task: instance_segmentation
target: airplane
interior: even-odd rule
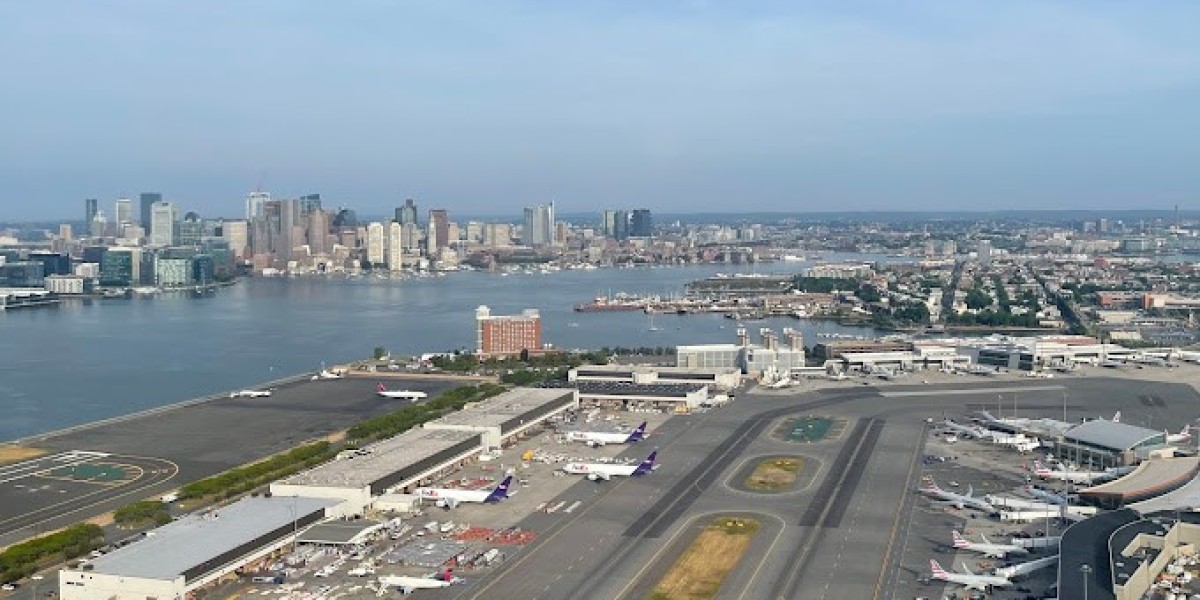
[[[1086,471],[1070,471],[1060,465],[1055,469],[1049,469],[1039,461],[1034,461],[1034,472],[1040,479],[1051,479],[1076,483],[1091,483],[1106,475],[1106,472]]]
[[[1169,443],[1185,443],[1191,440],[1192,436],[1190,432],[1190,424],[1184,426],[1182,430],[1177,434],[1172,434],[1164,430],[1166,442]]]
[[[598,463],[568,463],[562,467],[562,471],[567,473],[585,475],[590,481],[608,481],[614,476],[640,476],[651,472],[655,467],[655,462],[657,454],[657,449],[638,465],[618,465]]]
[[[966,495],[941,489],[932,478],[927,477],[923,480],[927,483],[918,492],[932,498],[935,503],[954,506],[959,509],[970,508],[983,511],[990,514],[996,512],[996,508],[984,499],[973,497],[973,487],[969,486]]]
[[[973,573],[963,564],[964,573],[946,572],[935,559],[930,559],[931,575],[933,579],[959,584],[968,588],[984,592],[996,587],[1008,587],[1013,584],[1008,578],[994,575],[977,575]]]
[[[406,595],[411,594],[419,589],[432,589],[448,587],[453,583],[461,582],[462,580],[453,576],[451,571],[447,570],[440,579],[433,577],[389,576],[382,576],[378,579],[382,591],[389,587],[398,587],[401,594]]]
[[[628,433],[620,432],[604,432],[572,431],[567,433],[567,440],[572,441],[583,442],[592,447],[597,447],[612,443],[618,444],[638,442],[644,438],[647,424],[644,420],[637,428]]]
[[[983,429],[978,427],[972,427],[959,424],[950,419],[944,419],[940,425],[954,432],[957,436],[967,438],[977,439],[989,437]]]
[[[1025,377],[1034,378],[1039,378],[1048,379],[1054,377],[1053,373],[1045,371],[1031,371],[1026,373]]]
[[[1115,360],[1106,360],[1102,362],[1101,361],[1100,366],[1106,368],[1110,368],[1115,369],[1119,368],[1124,365],[1121,361]]]
[[[424,487],[418,488],[415,492],[417,496],[424,500],[434,500],[437,506],[450,509],[454,508],[460,503],[495,503],[508,498],[508,492],[513,476],[508,474],[493,490],[469,490],[449,488],[436,488]]]
[[[1030,553],[1026,548],[1010,544],[997,544],[989,542],[986,537],[980,534],[983,543],[972,542],[962,537],[958,530],[953,530],[951,535],[954,549],[967,550],[980,553],[991,558],[1002,559],[1010,554],[1023,555]]]
[[[377,395],[386,398],[408,400],[415,402],[419,400],[427,398],[426,392],[402,390],[389,391],[383,383],[377,383]]]
[[[344,378],[344,375],[340,373],[327,370],[323,368],[320,372],[312,376],[312,381],[323,380],[332,380]]]
[[[1068,503],[1068,498],[1060,494],[1041,489],[1030,485],[1023,486],[1025,492],[1037,499],[1052,505],[1063,505]]]
[[[773,383],[768,386],[771,389],[782,389],[793,385],[794,381],[788,377],[784,377]]]
[[[1007,578],[1018,577],[1029,574],[1037,570],[1051,566],[1058,562],[1060,556],[1056,555],[1046,557],[1027,562],[1015,564],[1005,567],[996,568],[993,572],[993,575]]]
[[[848,380],[851,378],[844,373],[838,373],[828,375],[827,378],[832,381],[843,381]]]
[[[251,390],[247,389],[233,392],[230,393],[230,398],[251,398],[268,397],[272,395],[272,390]]]

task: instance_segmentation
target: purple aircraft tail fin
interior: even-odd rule
[[[505,477],[495,489],[491,493],[484,502],[496,502],[508,498],[508,490],[512,480],[512,476],[510,475]]]
[[[644,438],[645,432],[647,426],[647,422],[643,421],[635,430],[632,431],[627,439],[628,443],[639,441]]]
[[[638,466],[633,473],[633,475],[644,475],[651,472],[653,470],[657,454],[657,450],[655,450]]]

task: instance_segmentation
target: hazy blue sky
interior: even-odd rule
[[[0,2],[0,51],[4,66],[0,111],[0,219],[78,217],[84,197],[97,196],[109,213],[115,197],[153,190],[206,215],[238,215],[244,194],[256,186],[283,196],[319,191],[330,205],[345,204],[372,215],[385,212],[406,196],[461,212],[509,214],[528,204],[556,199],[564,212],[607,206],[645,206],[660,211],[1090,207],[1197,208],[1200,182],[1200,2],[893,2],[452,1],[224,2]]]

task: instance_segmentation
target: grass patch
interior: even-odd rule
[[[2,465],[19,462],[39,457],[48,453],[44,450],[22,446],[7,444],[0,444],[0,465]]]
[[[171,516],[167,504],[157,500],[146,500],[127,505],[115,511],[113,517],[115,523],[125,528],[135,528],[153,524],[159,526],[171,522]]]
[[[725,578],[737,565],[759,528],[759,523],[752,519],[729,517],[719,517],[696,536],[690,547],[685,551],[649,594],[646,600],[707,600],[716,596]]]
[[[805,464],[805,460],[800,457],[771,457],[760,461],[744,481],[744,486],[750,490],[760,492],[779,492],[791,489],[794,485]]]
[[[776,433],[777,437],[792,442],[813,442],[826,438],[833,425],[832,419],[813,417],[788,419]]]

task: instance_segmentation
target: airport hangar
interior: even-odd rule
[[[327,518],[329,509],[339,503],[335,500],[316,498],[249,497],[227,506],[216,508],[205,513],[190,515],[154,530],[153,534],[75,568],[62,569],[59,579],[59,593],[62,600],[94,600],[164,598],[186,598],[196,591],[218,583],[244,566],[266,559],[293,542],[299,529]]]
[[[554,416],[578,407],[578,393],[573,389],[517,388],[474,404],[391,438],[368,446],[344,459],[332,461],[272,484],[270,488],[273,495],[330,498],[344,501],[336,510],[335,516],[363,515],[381,496],[393,497],[395,492],[407,493],[452,471],[483,453],[505,447]]]
[[[1101,468],[1132,465],[1156,455],[1173,455],[1173,447],[1167,444],[1165,432],[1128,424],[1101,419],[1096,419],[1080,424],[1066,431],[1055,443],[1056,454],[1060,458],[1081,465],[1090,465]]]
[[[734,390],[741,384],[742,374],[737,368],[701,368],[643,365],[590,365],[569,369],[567,379],[571,382],[605,382],[649,385],[656,384],[692,384],[705,385],[714,390]]]
[[[701,407],[710,401],[709,386],[700,384],[647,384],[601,381],[586,381],[579,380],[572,382],[553,381],[542,384],[551,388],[568,388],[577,390],[581,407],[611,408],[621,410],[654,409],[684,413]]]
[[[270,497],[249,497],[200,515],[189,516],[155,530],[153,534],[114,551],[76,569],[65,569],[60,578],[60,596],[66,600],[143,600],[147,598],[179,598],[219,582],[244,567],[269,560],[290,543],[294,543],[308,526],[326,519],[363,514],[377,498],[394,490],[406,491],[456,467],[487,449],[507,445],[552,417],[579,405],[575,389],[517,388],[360,450],[273,484]]]

